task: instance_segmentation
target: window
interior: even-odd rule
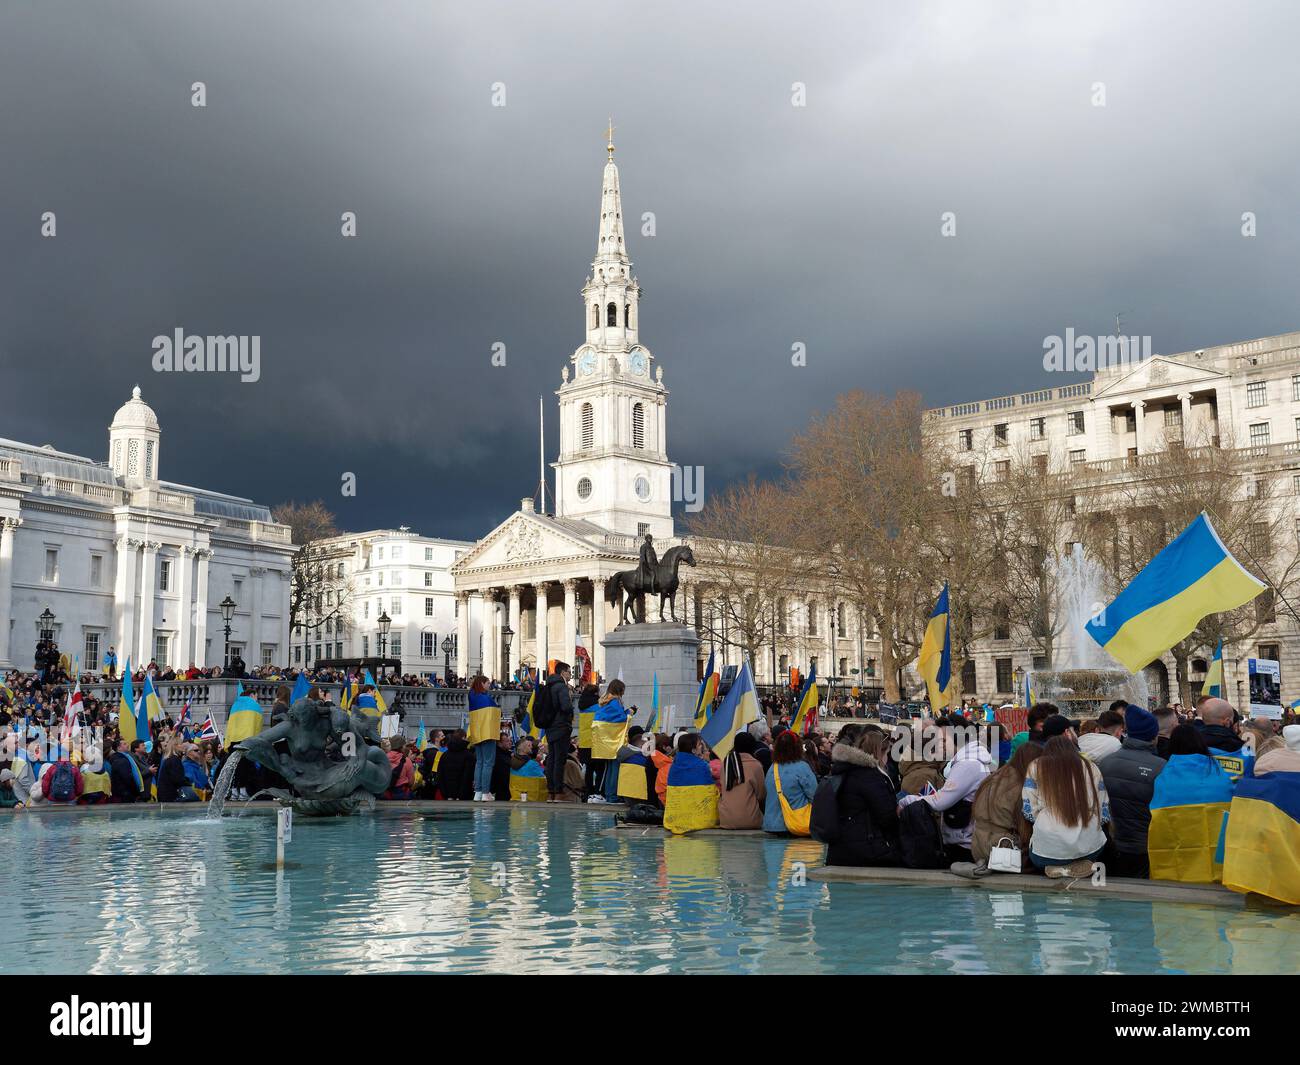
[[[261,664],[265,667],[274,665],[274,658],[276,649],[275,645],[263,644],[261,650],[261,656],[262,660]]]
[[[1300,474],[1293,474],[1293,494],[1300,494]]]
[[[959,440],[959,449],[963,451],[971,451],[973,448],[973,429],[963,429],[958,432]]]
[[[1269,423],[1253,423],[1249,427],[1250,446],[1268,446],[1270,443],[1270,430]]]
[[[1005,693],[1009,694],[1013,692],[1012,667],[1012,660],[1008,658],[995,658],[996,684],[998,693]]]
[[[345,568],[344,563],[340,562],[337,566],[337,571],[336,576],[341,579],[345,576]]]
[[[154,653],[153,657],[156,662],[161,665],[167,665],[169,661],[168,656],[169,636],[165,634],[157,634],[155,638]]]
[[[599,304],[593,304],[591,311],[591,328],[595,329],[599,328]]]
[[[632,446],[636,449],[644,449],[645,445],[645,422],[644,405],[638,402],[633,405],[632,432]]]
[[[848,669],[848,659],[842,656],[839,660],[839,664],[838,675],[842,678],[847,675]]]
[[[789,664],[788,655],[779,655],[778,666],[778,676],[788,676]]]
[[[369,646],[369,635],[362,635],[362,657],[369,657],[370,653]]]
[[[376,584],[379,588],[380,587],[384,586],[384,580],[385,574],[382,572],[378,572],[376,576],[377,577]]]
[[[1248,549],[1251,554],[1257,557],[1265,557],[1270,554],[1270,546],[1269,524],[1265,522],[1256,522],[1251,524],[1248,534]]]
[[[384,557],[384,546],[379,546],[377,550],[377,561],[382,561]]]
[[[995,446],[1006,446],[1008,443],[1008,423],[999,423],[994,425],[994,440]]]
[[[1264,589],[1254,600],[1257,624],[1272,624],[1276,622],[1274,590],[1270,587]]]
[[[424,613],[426,617],[430,617],[434,616],[434,605],[435,601],[433,597],[425,597],[424,602]]]
[[[1010,472],[1010,460],[1001,460],[995,463],[995,479],[1000,482],[1005,482],[1009,480]]]
[[[638,530],[637,535],[639,539],[643,539],[645,535],[649,533],[649,524],[644,522],[638,522]]]
[[[427,545],[424,549],[424,561],[432,561],[433,557],[433,548]]]
[[[404,556],[402,545],[394,545],[392,548],[390,553],[392,560],[401,560]]]
[[[1045,417],[1037,417],[1030,420],[1030,440],[1041,440],[1045,438],[1046,421]]]
[[[1278,645],[1269,643],[1259,645],[1259,653],[1257,657],[1265,660],[1276,661],[1280,660],[1279,649]]]
[[[610,327],[615,327],[618,323],[618,311],[616,303],[611,302],[607,305],[606,314],[606,324]]]
[[[579,480],[577,487],[577,493],[580,500],[585,500],[591,497],[592,491],[592,481],[588,478],[584,477]]]
[[[302,646],[297,644],[294,648],[294,663],[301,663],[302,659]]]
[[[837,634],[839,638],[846,638],[846,613],[844,604],[841,601],[836,608],[836,620]]]
[[[57,583],[59,575],[59,569],[58,565],[59,553],[57,548],[51,548],[47,547],[45,551],[45,562],[43,578],[46,583]]]
[[[1040,476],[1045,476],[1048,472],[1048,457],[1045,453],[1032,456],[1032,464],[1035,475]]]
[[[402,651],[402,638],[401,633],[395,632],[391,636],[391,656],[395,658],[400,658]]]
[[[977,682],[976,665],[974,660],[968,659],[963,666],[961,675],[962,679],[962,688],[964,693],[975,693],[977,689]]]
[[[88,669],[97,670],[100,660],[100,632],[85,632],[84,660]]]
[[[89,584],[92,589],[101,588],[103,581],[103,556],[95,554],[90,555],[90,569]]]
[[[1086,462],[1086,449],[1080,449],[1078,450],[1073,450],[1069,452],[1069,461],[1070,465],[1078,465]]]
[[[171,567],[171,560],[160,560],[159,569],[159,591],[166,592],[170,590]]]
[[[783,636],[787,634],[787,606],[785,598],[779,598],[776,605],[777,616],[776,621],[777,630],[778,634]]]
[[[581,408],[580,415],[580,450],[591,450],[594,446],[594,411],[591,403],[584,403]]]
[[[394,596],[391,601],[390,611],[393,616],[400,616],[402,613],[402,598],[399,596]]]
[[[876,674],[876,660],[873,658],[867,658],[866,662],[865,671],[866,677],[874,677]]]
[[[1266,382],[1260,381],[1258,382],[1252,382],[1247,384],[1247,408],[1257,408],[1267,405],[1267,387]]]
[[[813,636],[818,635],[817,614],[818,616],[817,605],[814,601],[807,604],[808,618],[808,635]]]
[[[998,640],[1006,640],[1011,638],[1010,611],[1005,603],[999,603],[994,607],[993,616],[993,639]]]
[[[363,619],[369,619],[369,600],[365,600],[363,603]]]
[[[424,574],[424,583],[423,581],[425,587],[432,587],[432,578],[433,574],[429,571],[425,571]]]
[[[435,656],[436,642],[436,633],[425,631],[420,634],[420,656],[423,658],[431,658]]]
[[[1292,389],[1292,402],[1300,402],[1300,375],[1293,375],[1291,379]]]
[[[1084,413],[1083,411],[1068,412],[1067,418],[1068,434],[1073,436],[1085,433]]]
[[[1065,501],[1065,512],[1067,517],[1075,517],[1077,513],[1077,502],[1075,496],[1069,496]]]

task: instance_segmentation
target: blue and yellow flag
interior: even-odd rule
[[[535,686],[530,693],[528,701],[523,711],[522,719],[519,724],[520,730],[524,734],[536,740],[540,738],[540,729],[536,723],[534,716],[534,710],[537,690]]]
[[[815,709],[819,704],[819,691],[815,682],[816,668],[815,664],[811,670],[807,681],[804,685],[800,694],[795,715],[790,727],[798,735],[803,735],[808,723],[808,714],[810,709]]]
[[[1186,637],[1206,614],[1231,610],[1251,601],[1268,587],[1239,564],[1223,544],[1204,512],[1154,557],[1098,616],[1084,626],[1093,639],[1134,674]]]
[[[353,697],[353,689],[352,676],[348,674],[340,694],[340,708],[348,712],[351,708]]]
[[[489,693],[470,691],[469,696],[467,730],[467,741],[472,746],[484,742],[497,742],[500,737],[500,709]]]
[[[1219,881],[1223,867],[1217,854],[1224,820],[1233,797],[1233,784],[1218,762],[1205,754],[1171,755],[1155,779],[1148,836],[1150,878],[1203,883]]]
[[[241,682],[237,688],[237,695],[229,710],[224,744],[229,748],[240,741],[260,733],[263,726],[263,711],[254,697],[244,694]]]
[[[619,763],[616,793],[619,799],[644,802],[648,800],[649,790],[649,782],[647,770],[651,763],[645,755],[638,752]]]
[[[732,750],[735,734],[759,718],[759,706],[749,664],[745,661],[722,703],[699,734],[719,759],[725,759]]]
[[[646,731],[651,732],[661,731],[662,727],[659,702],[660,698],[657,671],[653,675],[653,682],[650,715],[645,727]]]
[[[511,800],[545,801],[548,796],[547,784],[541,765],[534,759],[530,759],[523,765],[510,771],[509,782]]]
[[[917,670],[926,683],[929,696],[931,714],[938,714],[940,710],[951,706],[951,652],[949,602],[949,588],[946,582],[930,616],[917,660]]]
[[[121,690],[119,705],[119,731],[122,738],[129,744],[138,739],[147,743],[151,742],[147,716],[143,713],[143,703],[137,705],[134,697],[129,657],[122,675]]]
[[[161,720],[163,716],[163,711],[152,677],[146,672],[141,699],[144,714],[148,720]]]
[[[1222,879],[1225,886],[1241,893],[1253,892],[1284,903],[1300,906],[1300,772],[1274,772],[1258,777],[1247,775],[1239,781],[1231,803],[1225,839]]]
[[[303,670],[298,673],[290,698],[290,705],[307,696],[311,686],[307,678],[306,671]]]
[[[373,693],[375,706],[380,717],[388,712],[386,704],[381,692],[372,675],[367,668],[364,675],[365,683],[371,685],[374,689]]]
[[[427,746],[427,735],[425,723],[423,719],[421,719],[418,726],[416,742],[417,748],[419,752],[423,753]]]
[[[1223,646],[1222,639],[1220,639],[1208,668],[1205,680],[1203,684],[1201,694],[1207,696],[1221,698],[1223,690],[1223,669],[1222,654]]]
[[[700,687],[693,722],[693,727],[698,730],[702,729],[708,721],[710,716],[712,703],[716,697],[720,679],[715,670],[715,655],[711,652]]]
[[[1034,700],[1032,676],[1032,672],[1026,670],[1024,681],[1025,689],[1024,704],[1026,708],[1031,708],[1034,704]]]
[[[717,810],[719,792],[708,763],[690,753],[678,753],[673,759],[668,772],[663,825],[671,832],[677,834],[719,826]],[[721,715],[721,709],[712,720],[717,720]]]
[[[591,729],[591,757],[596,760],[614,761],[625,742],[629,724],[629,713],[618,698],[612,698],[596,706]]]

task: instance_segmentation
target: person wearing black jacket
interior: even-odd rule
[[[548,677],[542,695],[546,702],[545,728],[549,751],[568,751],[573,729],[573,705],[568,685],[571,674],[570,666],[563,662],[556,662],[555,672]],[[564,789],[564,777],[565,757],[548,757],[546,767],[548,786],[548,802],[557,802]]]
[[[115,751],[109,755],[109,768],[111,801],[115,803],[132,803],[138,801],[141,790],[137,783],[136,773],[132,767],[133,763],[127,749],[127,742],[119,738]]]
[[[591,756],[591,747],[579,747],[578,754],[583,765],[585,774],[584,786],[586,795],[596,794],[598,790],[598,769]],[[594,684],[586,684],[581,690],[578,700],[578,713],[589,712],[599,703],[599,687]],[[578,732],[581,738],[581,726]]]
[[[1155,779],[1167,762],[1156,754],[1159,726],[1155,716],[1135,705],[1129,705],[1125,712],[1125,736],[1119,749],[1097,763],[1105,783],[1111,814],[1111,851],[1108,869],[1111,875],[1146,879],[1150,876],[1147,844]]]
[[[896,792],[893,783],[882,766],[888,749],[888,740],[884,733],[875,729],[846,726],[833,747],[831,774],[841,778],[837,795],[839,838],[827,845],[826,864],[848,866],[895,866],[900,864]]]
[[[438,788],[445,800],[469,801],[473,794],[475,757],[469,746],[463,730],[457,730],[448,738],[447,747],[440,760],[437,775]]]
[[[170,753],[160,761],[157,779],[157,797],[159,802],[197,801],[198,797],[189,783],[177,745],[173,747]]]
[[[508,802],[511,798],[510,789],[510,778],[512,751],[508,733],[503,735],[496,746],[495,757],[491,779],[491,791],[496,801]]]

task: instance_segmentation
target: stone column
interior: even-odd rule
[[[1192,443],[1191,405],[1192,397],[1190,391],[1177,394],[1181,404],[1182,430],[1183,442],[1186,446]]]
[[[22,518],[8,517],[0,521],[0,669],[12,668],[14,664],[11,659],[12,595],[14,540],[15,530],[24,523]],[[99,667],[98,663],[91,663],[88,667],[97,672]]]
[[[496,607],[494,589],[484,589],[481,593],[480,609],[481,627],[480,653],[479,670],[488,677],[492,677],[496,674],[495,660],[495,649],[494,628]]]
[[[535,585],[536,603],[535,607],[536,623],[535,653],[539,672],[539,678],[545,676],[549,657],[549,616],[548,585],[545,581]]]
[[[193,661],[198,668],[206,668],[208,605],[208,567],[213,552],[209,549],[201,549],[194,551],[197,564],[195,599],[192,609],[194,636]]]
[[[514,633],[508,649],[508,665],[511,676],[516,675],[519,667],[522,654],[522,631],[520,595],[523,587],[519,585],[511,585],[508,591],[508,626]]]
[[[131,658],[134,664],[139,664],[138,656],[134,654],[134,620],[135,612],[137,549],[140,545],[139,540],[124,535],[115,540],[116,552],[113,635],[112,641],[115,646],[120,671],[125,671],[127,659]]]
[[[1136,432],[1135,445],[1139,456],[1144,453],[1144,444],[1145,440],[1144,429],[1144,409],[1145,405],[1144,401],[1138,400],[1134,400],[1131,405],[1135,413],[1135,428]]]
[[[571,578],[563,581],[564,593],[564,630],[560,644],[560,658],[574,667],[575,645],[575,638],[577,622],[576,595],[578,581]],[[575,666],[574,675],[576,679],[578,671]]]
[[[143,544],[141,564],[140,603],[138,646],[139,661],[146,666],[153,659],[153,643],[155,612],[155,589],[157,552],[162,545],[158,542],[145,540]]]
[[[470,630],[469,619],[469,600],[470,596],[468,592],[461,591],[456,593],[457,609],[457,640],[456,671],[458,676],[464,679],[468,674],[469,634]]]
[[[600,674],[603,680],[605,674],[605,650],[603,644],[605,638],[606,616],[606,604],[604,596],[604,579],[598,575],[592,578],[593,588],[592,621],[592,643],[593,669]]]
[[[250,585],[249,593],[250,603],[250,624],[248,641],[250,650],[245,656],[246,663],[250,669],[261,666],[263,580],[267,570],[262,567],[249,567]]]
[[[194,549],[183,545],[178,552],[177,563],[179,569],[178,580],[178,607],[179,613],[177,643],[172,652],[173,666],[182,669],[187,668],[191,661],[195,661],[191,649],[193,617],[192,592],[192,576]]]

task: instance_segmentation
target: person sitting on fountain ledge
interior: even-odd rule
[[[1159,727],[1155,716],[1135,705],[1126,706],[1124,721],[1125,735],[1120,750],[1107,757],[1100,766],[1112,810],[1111,846],[1107,867],[1114,876],[1149,879],[1148,834],[1151,818],[1150,807],[1156,780],[1167,761],[1155,753]]]
[[[1081,753],[1095,763],[1099,763],[1105,758],[1119,751],[1121,747],[1121,739],[1125,725],[1124,712],[1128,705],[1124,700],[1118,700],[1107,710],[1102,712],[1096,720],[1096,730],[1080,737],[1079,746]]]
[[[1056,705],[1049,703],[1037,703],[1029,709],[1027,716],[1027,731],[1019,733],[1011,740],[1011,753],[1014,754],[1024,742],[1032,741],[1040,744],[1044,742],[1042,730],[1043,724],[1048,717],[1059,714],[1059,709]]]

